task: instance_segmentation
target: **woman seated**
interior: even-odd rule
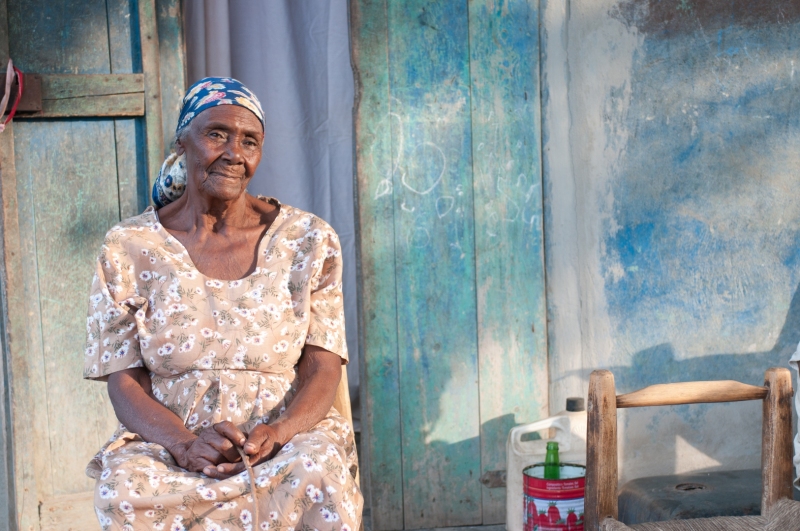
[[[263,113],[256,97],[239,82],[226,78],[206,78],[193,85],[185,96],[176,135],[176,152],[165,161],[152,194],[158,210],[149,207],[140,215],[117,224],[108,232],[97,262],[88,311],[85,377],[108,382],[108,393],[121,426],[88,466],[87,473],[96,479],[95,508],[103,529],[204,529],[359,530],[363,499],[354,479],[357,463],[352,429],[332,404],[347,355],[344,327],[340,245],[336,233],[321,219],[271,198],[250,196],[245,190],[261,160],[264,131]]]

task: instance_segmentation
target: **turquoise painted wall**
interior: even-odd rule
[[[800,87],[800,1],[589,0],[580,4],[549,0],[545,9],[544,110],[546,226],[550,326],[551,410],[559,409],[566,395],[584,393],[589,370],[600,367],[613,369],[621,392],[656,383],[692,380],[733,379],[759,385],[768,366],[785,366],[800,339]],[[623,478],[700,469],[759,467],[760,452],[760,407],[755,403],[628,411],[620,417],[625,440],[622,452]]]
[[[505,518],[505,490],[481,484],[483,474],[505,469],[505,439],[515,424],[530,422],[547,414],[547,378],[542,219],[538,0],[409,1],[361,0],[351,3],[358,100],[356,126],[360,247],[364,414],[363,448],[374,529],[412,529],[502,523]]]

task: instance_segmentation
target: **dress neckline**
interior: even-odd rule
[[[145,212],[151,212],[157,224],[159,233],[164,239],[166,243],[177,246],[185,256],[187,262],[197,274],[208,281],[225,283],[242,281],[257,273],[260,268],[260,263],[263,252],[262,248],[274,234],[284,207],[276,198],[259,195],[256,198],[275,205],[279,209],[275,219],[262,236],[256,248],[256,266],[253,271],[238,279],[217,279],[207,275],[200,271],[190,254],[183,244],[163,226],[158,215],[157,211],[152,205],[147,207]]]

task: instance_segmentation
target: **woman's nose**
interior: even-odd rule
[[[233,164],[243,163],[244,159],[244,155],[242,147],[236,138],[230,138],[226,144],[225,154],[226,156],[225,158]]]

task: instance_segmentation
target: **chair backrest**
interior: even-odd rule
[[[342,372],[341,379],[334,398],[333,407],[350,423],[351,429],[353,426],[352,411],[349,390],[348,378],[346,369],[346,365],[342,365]]]
[[[734,381],[691,382],[655,385],[630,393],[617,396],[613,374],[607,370],[595,370],[590,377],[588,403],[586,494],[585,501],[585,530],[597,531],[605,518],[618,518],[617,408],[622,408],[758,400],[763,400],[762,451],[761,467],[763,484],[761,515],[766,516],[777,501],[783,498],[792,499],[792,411],[791,407],[793,392],[790,372],[784,368],[771,368],[766,371],[764,387],[749,385]]]
[[[346,369],[346,365],[342,365],[342,376],[334,398],[333,407],[347,420],[350,425],[351,429],[354,429],[351,404],[349,390],[348,378]],[[355,483],[360,484],[360,470],[356,470]]]

